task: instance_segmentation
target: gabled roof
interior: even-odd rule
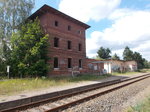
[[[63,17],[64,18],[69,20],[87,29],[91,27],[90,26],[82,22],[67,15],[49,6],[45,4],[46,5],[44,5],[34,13],[30,16],[29,17],[28,19],[34,19],[39,16],[40,16],[45,13],[50,12]]]

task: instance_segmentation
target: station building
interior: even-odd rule
[[[40,21],[41,26],[46,34],[49,34],[49,43],[50,45],[48,51],[48,56],[51,58],[48,63],[52,66],[52,69],[50,73],[49,71],[49,76],[52,75],[64,75],[71,74],[72,70],[73,69],[77,69],[82,73],[86,72],[86,45],[85,40],[86,38],[85,33],[86,29],[90,28],[90,26],[71,17],[47,5],[44,5],[38,10],[29,17],[29,19],[35,19],[37,16]]]
[[[65,14],[47,5],[44,5],[29,17],[29,19],[34,19],[38,17],[40,21],[41,26],[45,34],[49,34],[49,38],[48,43],[49,41],[48,55],[51,59],[47,62],[51,65],[52,69],[48,74],[49,76],[58,75],[70,75],[74,72],[83,73],[97,73],[102,74],[105,72],[102,70],[106,70],[106,73],[111,73],[111,72],[119,69],[123,70],[124,69],[128,69],[131,71],[137,70],[137,63],[134,61],[125,62],[120,60],[121,61],[109,60],[98,60],[90,59],[86,58],[86,30],[91,27],[90,26]]]

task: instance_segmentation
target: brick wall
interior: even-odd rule
[[[100,60],[90,59],[86,58],[86,72],[89,73],[102,73],[104,68],[104,63],[100,63],[99,64]],[[93,62],[98,62],[96,63]],[[96,69],[97,67],[97,71]],[[95,69],[95,67],[96,67],[96,68]]]
[[[72,67],[77,66],[79,66],[79,59],[83,60],[82,61],[82,68],[78,70],[80,70],[80,72],[85,72],[86,66],[86,59],[85,36],[85,32],[86,28],[62,17],[56,14],[55,14],[48,12],[39,17],[41,25],[42,26],[45,33],[49,34],[49,41],[48,41],[50,46],[49,47],[48,56],[51,58],[48,63],[52,66],[52,71],[47,75],[64,75],[71,74],[71,68],[68,68],[68,58],[71,58],[72,60]],[[58,58],[59,68],[55,69],[53,67],[54,61],[54,57],[56,57]],[[55,37],[59,38],[59,47],[54,47],[54,39]],[[71,41],[71,49],[68,49],[67,45],[67,41]],[[78,45],[81,44],[81,51],[78,50]],[[55,26],[55,21],[59,22],[58,23],[58,26]],[[69,26],[71,26],[71,30],[69,32],[68,27]]]

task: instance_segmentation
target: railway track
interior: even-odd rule
[[[144,75],[136,77],[120,80],[118,80],[114,82],[112,81],[103,83],[100,85],[96,87],[89,88],[85,90],[77,92],[70,93],[56,97],[55,97],[48,99],[32,103],[24,105],[23,105],[16,107],[0,111],[3,112],[57,112],[66,109],[70,107],[78,104],[103,95],[109,93],[113,91],[129,85],[147,78],[150,77],[150,74],[145,74],[147,75]]]

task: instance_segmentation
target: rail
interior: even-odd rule
[[[89,91],[95,90],[101,88],[102,88],[116,84],[117,84],[128,81],[136,79],[138,80],[134,81],[133,81],[121,86],[116,87],[106,91],[104,91],[100,93],[94,94],[87,97],[82,98],[80,99],[66,104],[53,108],[46,111],[44,112],[57,112],[57,111],[65,109],[71,106],[75,105],[79,103],[81,103],[85,101],[89,100],[98,96],[100,96],[104,94],[108,93],[117,89],[124,87],[128,85],[144,79],[150,77],[150,75],[149,74],[145,74],[147,75],[144,75],[136,77],[120,80],[116,80],[115,82],[111,81],[105,82],[100,85],[95,86],[97,87],[92,87],[85,90],[82,90],[78,92],[69,93],[67,94],[55,97],[44,100],[38,101],[39,102],[34,102],[32,103],[19,106],[3,110],[0,111],[3,112],[15,112],[19,110],[23,110],[34,107],[42,105],[47,103],[52,102],[65,98],[73,96],[79,94],[85,93]],[[139,78],[141,79],[138,79]]]

